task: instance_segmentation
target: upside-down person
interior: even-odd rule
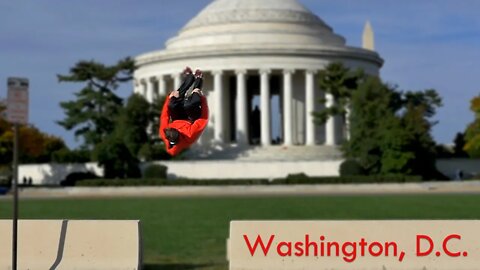
[[[205,128],[208,122],[208,105],[206,99],[201,90],[203,82],[203,76],[201,71],[197,69],[194,75],[188,66],[184,72],[184,80],[178,90],[173,91],[166,99],[161,113],[159,133],[166,146],[166,150],[170,155],[174,156],[178,154],[183,150],[187,148],[197,140]],[[193,84],[193,90],[191,95],[187,96],[187,91]]]

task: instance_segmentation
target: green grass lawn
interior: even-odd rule
[[[20,217],[32,219],[141,219],[143,228],[146,269],[228,269],[225,257],[225,242],[228,232],[229,220],[263,219],[267,220],[276,219],[310,220],[375,219],[480,219],[480,195],[396,195],[376,196],[314,196],[307,197],[293,196],[271,197],[243,197],[221,198],[214,197],[182,198],[120,198],[98,199],[29,199],[20,201]],[[11,201],[0,200],[0,218],[11,218]]]

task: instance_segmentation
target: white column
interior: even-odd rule
[[[350,134],[350,123],[351,109],[349,104],[347,104],[346,107],[345,124],[345,138],[346,140],[350,140],[351,135]]]
[[[283,124],[284,130],[284,145],[289,146],[293,144],[293,140],[292,135],[293,131],[292,114],[292,78],[293,70],[284,70],[283,75],[284,76],[283,83],[283,116],[284,126]]]
[[[260,91],[261,99],[260,97],[261,119],[261,143],[263,146],[267,146],[271,144],[271,132],[270,101],[270,91],[269,78],[270,70],[260,70],[261,80]]]
[[[326,140],[325,144],[328,145],[335,145],[336,143],[336,136],[335,117],[333,116],[329,116],[326,123]],[[326,103],[326,108],[331,108],[334,104],[334,100],[333,96],[329,93],[325,93]]]
[[[157,75],[158,85],[158,95],[163,97],[167,95],[166,82],[165,77],[163,75],[159,75],[158,77]]]
[[[236,73],[237,88],[236,109],[236,137],[238,145],[246,145],[248,141],[247,138],[248,131],[247,114],[247,101],[246,78],[246,70],[237,70]]]
[[[146,98],[147,86],[147,82],[148,84],[147,80],[149,79],[142,79],[140,82],[140,89],[139,94]]]
[[[214,77],[214,137],[215,141],[220,142],[224,142],[223,133],[224,126],[223,123],[224,119],[223,104],[223,98],[224,94],[223,91],[222,71],[215,71],[211,73],[213,73]]]
[[[139,93],[140,91],[140,84],[138,79],[134,79],[133,84],[133,93]]]
[[[311,70],[307,70],[305,74],[306,86],[306,93],[305,97],[306,109],[306,145],[315,145],[315,128],[314,117],[312,114],[314,111],[315,100],[314,89],[314,76],[315,72]]]
[[[174,89],[172,90],[176,90],[180,87],[181,83],[181,74],[179,73],[175,74],[173,74],[172,77],[174,81]]]
[[[148,102],[151,103],[153,102],[154,87],[154,83],[153,78],[147,78],[146,81],[146,95],[145,97]]]

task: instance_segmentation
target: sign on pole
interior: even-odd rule
[[[18,180],[18,150],[19,124],[28,124],[28,109],[29,97],[28,93],[29,81],[25,78],[20,78],[10,77],[7,81],[8,90],[7,99],[7,120],[14,124],[14,139],[13,162],[12,186],[13,194],[13,215],[12,222],[13,220],[12,231],[12,270],[17,270],[17,245],[18,241],[17,237],[18,225],[18,186],[17,188]]]
[[[27,78],[21,78],[9,77],[7,82],[8,86],[7,105],[7,120],[12,123],[23,124],[28,124],[28,114],[29,92],[28,94],[29,82]]]

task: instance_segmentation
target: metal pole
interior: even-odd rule
[[[18,226],[17,228],[18,222],[18,190],[17,186],[18,182],[18,126],[16,122],[14,125],[14,138],[13,161],[13,176],[12,180],[13,198],[13,222],[12,245],[12,270],[17,270],[17,236]]]

